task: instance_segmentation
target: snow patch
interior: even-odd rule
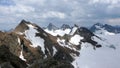
[[[72,50],[77,51],[76,48],[74,48],[72,44],[68,42],[67,41],[68,45],[66,43],[64,39],[59,39],[58,37],[57,41],[60,46],[65,47],[66,47]]]
[[[57,51],[57,50],[54,46],[53,48],[53,55],[55,55]]]
[[[30,40],[32,44],[33,45],[29,45],[35,48],[36,47],[40,46],[43,52],[45,53],[44,50],[45,52],[44,45],[44,39],[40,37],[38,37],[37,38],[36,33],[40,33],[35,29],[37,28],[30,24],[26,24],[29,26],[29,30],[26,30],[25,32],[26,38]]]
[[[58,37],[57,41],[60,45],[64,47],[65,45],[65,40],[64,39],[60,40]]]
[[[26,60],[23,55],[23,54],[22,50],[19,57],[20,58],[24,61],[26,61]]]
[[[71,30],[70,35],[73,35],[78,28],[77,27],[73,27],[72,32]]]
[[[20,35],[24,35],[24,33],[20,32],[15,32]]]
[[[69,42],[76,45],[79,45],[81,39],[82,40],[84,38],[77,34],[75,35],[71,38]]]
[[[20,38],[18,38],[18,42],[20,46],[21,41],[20,43]]]
[[[67,29],[63,30],[61,29],[55,30],[51,30],[51,31],[47,29],[45,29],[46,32],[54,36],[61,35],[59,36],[64,36],[65,34],[69,34],[71,30],[72,29]]]

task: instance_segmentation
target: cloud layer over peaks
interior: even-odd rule
[[[76,24],[85,26],[89,26],[96,22],[107,23],[114,25],[119,25],[120,23],[120,0],[0,0],[0,24],[12,24],[16,25],[23,19],[31,21],[40,25],[41,26],[45,26],[49,24],[47,23],[53,23],[58,26],[63,24],[64,23],[72,25],[72,24]]]

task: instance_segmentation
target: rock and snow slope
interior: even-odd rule
[[[119,43],[120,38],[120,34],[116,34],[108,31],[103,28],[100,28],[102,27],[96,25],[96,27],[100,30],[96,30],[95,35],[97,36],[92,36],[91,39],[97,42],[97,44],[103,45],[102,46],[101,48],[93,49],[92,44],[91,44],[87,42],[84,43],[83,41],[81,44],[81,50],[79,50],[80,54],[79,57],[75,56],[74,55],[75,61],[72,62],[73,66],[76,68],[120,68],[120,64],[119,66],[120,60],[120,53],[119,55],[120,49],[120,41]],[[80,38],[81,38],[82,41],[83,38],[78,36],[81,36],[79,35],[74,35],[70,40],[71,43],[75,44],[79,44],[77,40]],[[83,31],[82,33],[80,33],[82,36]],[[69,33],[69,35],[73,35],[71,34]],[[60,34],[58,33],[57,33],[58,35]],[[87,34],[86,32],[85,34]]]
[[[82,68],[120,68],[120,64],[119,66],[120,60],[120,53],[119,55],[120,51],[120,44],[119,40],[120,38],[120,34],[116,35],[112,36],[112,37],[108,35],[109,36],[102,35],[102,37],[106,40],[100,41],[98,42],[102,44],[102,47],[95,50],[94,50],[89,46],[87,45],[91,45],[87,43],[83,43],[82,45],[82,49],[80,51],[81,55],[78,57],[76,59],[73,63],[73,66],[74,64],[75,68],[79,68],[77,67]]]
[[[0,32],[0,46],[4,44],[4,45],[8,47],[11,53],[17,57],[25,62],[25,64],[29,64],[28,68],[41,68],[39,67],[45,68],[49,68],[47,67],[54,68],[64,68],[62,67],[69,68],[118,68],[120,67],[118,63],[119,63],[120,55],[119,56],[120,48],[119,40],[120,38],[120,34],[111,34],[111,33],[104,30],[97,32],[99,33],[93,34],[91,31],[84,27],[80,27],[80,29],[77,25],[73,27],[69,27],[68,25],[65,25],[61,28],[57,28],[56,26],[50,25],[50,29],[45,29],[43,30],[42,28],[35,24],[33,24],[24,20],[22,20],[20,24],[16,27],[14,31],[7,33],[4,32]],[[97,28],[99,28],[98,25]],[[6,61],[2,62],[3,63]]]
[[[40,59],[54,58],[52,59],[57,60],[57,62],[61,63],[65,62],[65,64],[69,62],[69,65],[73,66],[70,64],[74,59],[73,55],[74,56],[78,56],[79,54],[80,47],[79,43],[81,39],[84,39],[80,36],[76,35],[72,37],[73,36],[69,36],[65,35],[68,34],[72,32],[70,29],[65,29],[65,32],[63,29],[59,30],[58,31],[60,36],[58,38],[57,34],[55,35],[51,35],[46,32],[40,27],[35,24],[33,24],[24,20],[15,28],[15,30],[13,32],[18,35],[18,39],[17,39],[19,44],[21,47],[20,53],[19,57],[26,62],[26,63],[31,64],[37,60]],[[76,37],[78,37],[80,38],[76,41],[78,42],[73,42],[73,41]],[[69,43],[70,38],[71,40]],[[75,30],[74,31],[75,33]]]

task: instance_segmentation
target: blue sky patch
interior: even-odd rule
[[[15,5],[14,1],[10,0],[0,0],[0,5],[6,6]]]

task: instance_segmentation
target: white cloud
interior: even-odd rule
[[[64,13],[55,11],[49,11],[45,13],[41,16],[44,18],[57,18],[64,19],[66,16]]]
[[[44,5],[44,3],[48,0],[12,0],[17,4],[19,4],[32,6],[38,5],[39,6]]]
[[[16,12],[21,13],[25,13],[34,12],[35,10],[35,9],[29,6],[21,5],[18,5],[14,6],[10,6],[8,7],[11,12],[15,12],[16,14]]]
[[[19,24],[18,19],[19,21],[23,19],[31,21],[36,23],[43,22],[39,25],[45,24],[51,22],[60,22],[70,24],[79,23],[77,24],[84,25],[90,25],[96,22],[102,22],[107,19],[115,18],[119,18],[120,16],[120,0],[12,0],[11,4],[13,1],[14,3],[14,5],[10,4],[9,6],[7,5],[1,5],[0,3],[0,19],[4,19],[2,20],[0,20],[2,23],[2,21],[8,23],[9,23],[9,21],[15,22]],[[58,24],[55,23],[55,25],[58,25]],[[63,25],[61,23],[59,25]],[[7,19],[8,21],[5,20]],[[13,20],[15,21],[12,21]],[[107,21],[108,23],[108,20]]]
[[[0,13],[5,14],[12,14],[21,13],[25,13],[34,12],[35,10],[35,9],[29,6],[21,5],[17,5],[13,6],[0,6],[0,11],[1,9]]]
[[[120,18],[115,18],[113,19],[108,19],[107,22],[112,25],[119,25],[120,23]]]
[[[90,3],[94,4],[95,3],[100,3],[113,4],[118,4],[116,3],[120,2],[120,0],[90,0]]]

